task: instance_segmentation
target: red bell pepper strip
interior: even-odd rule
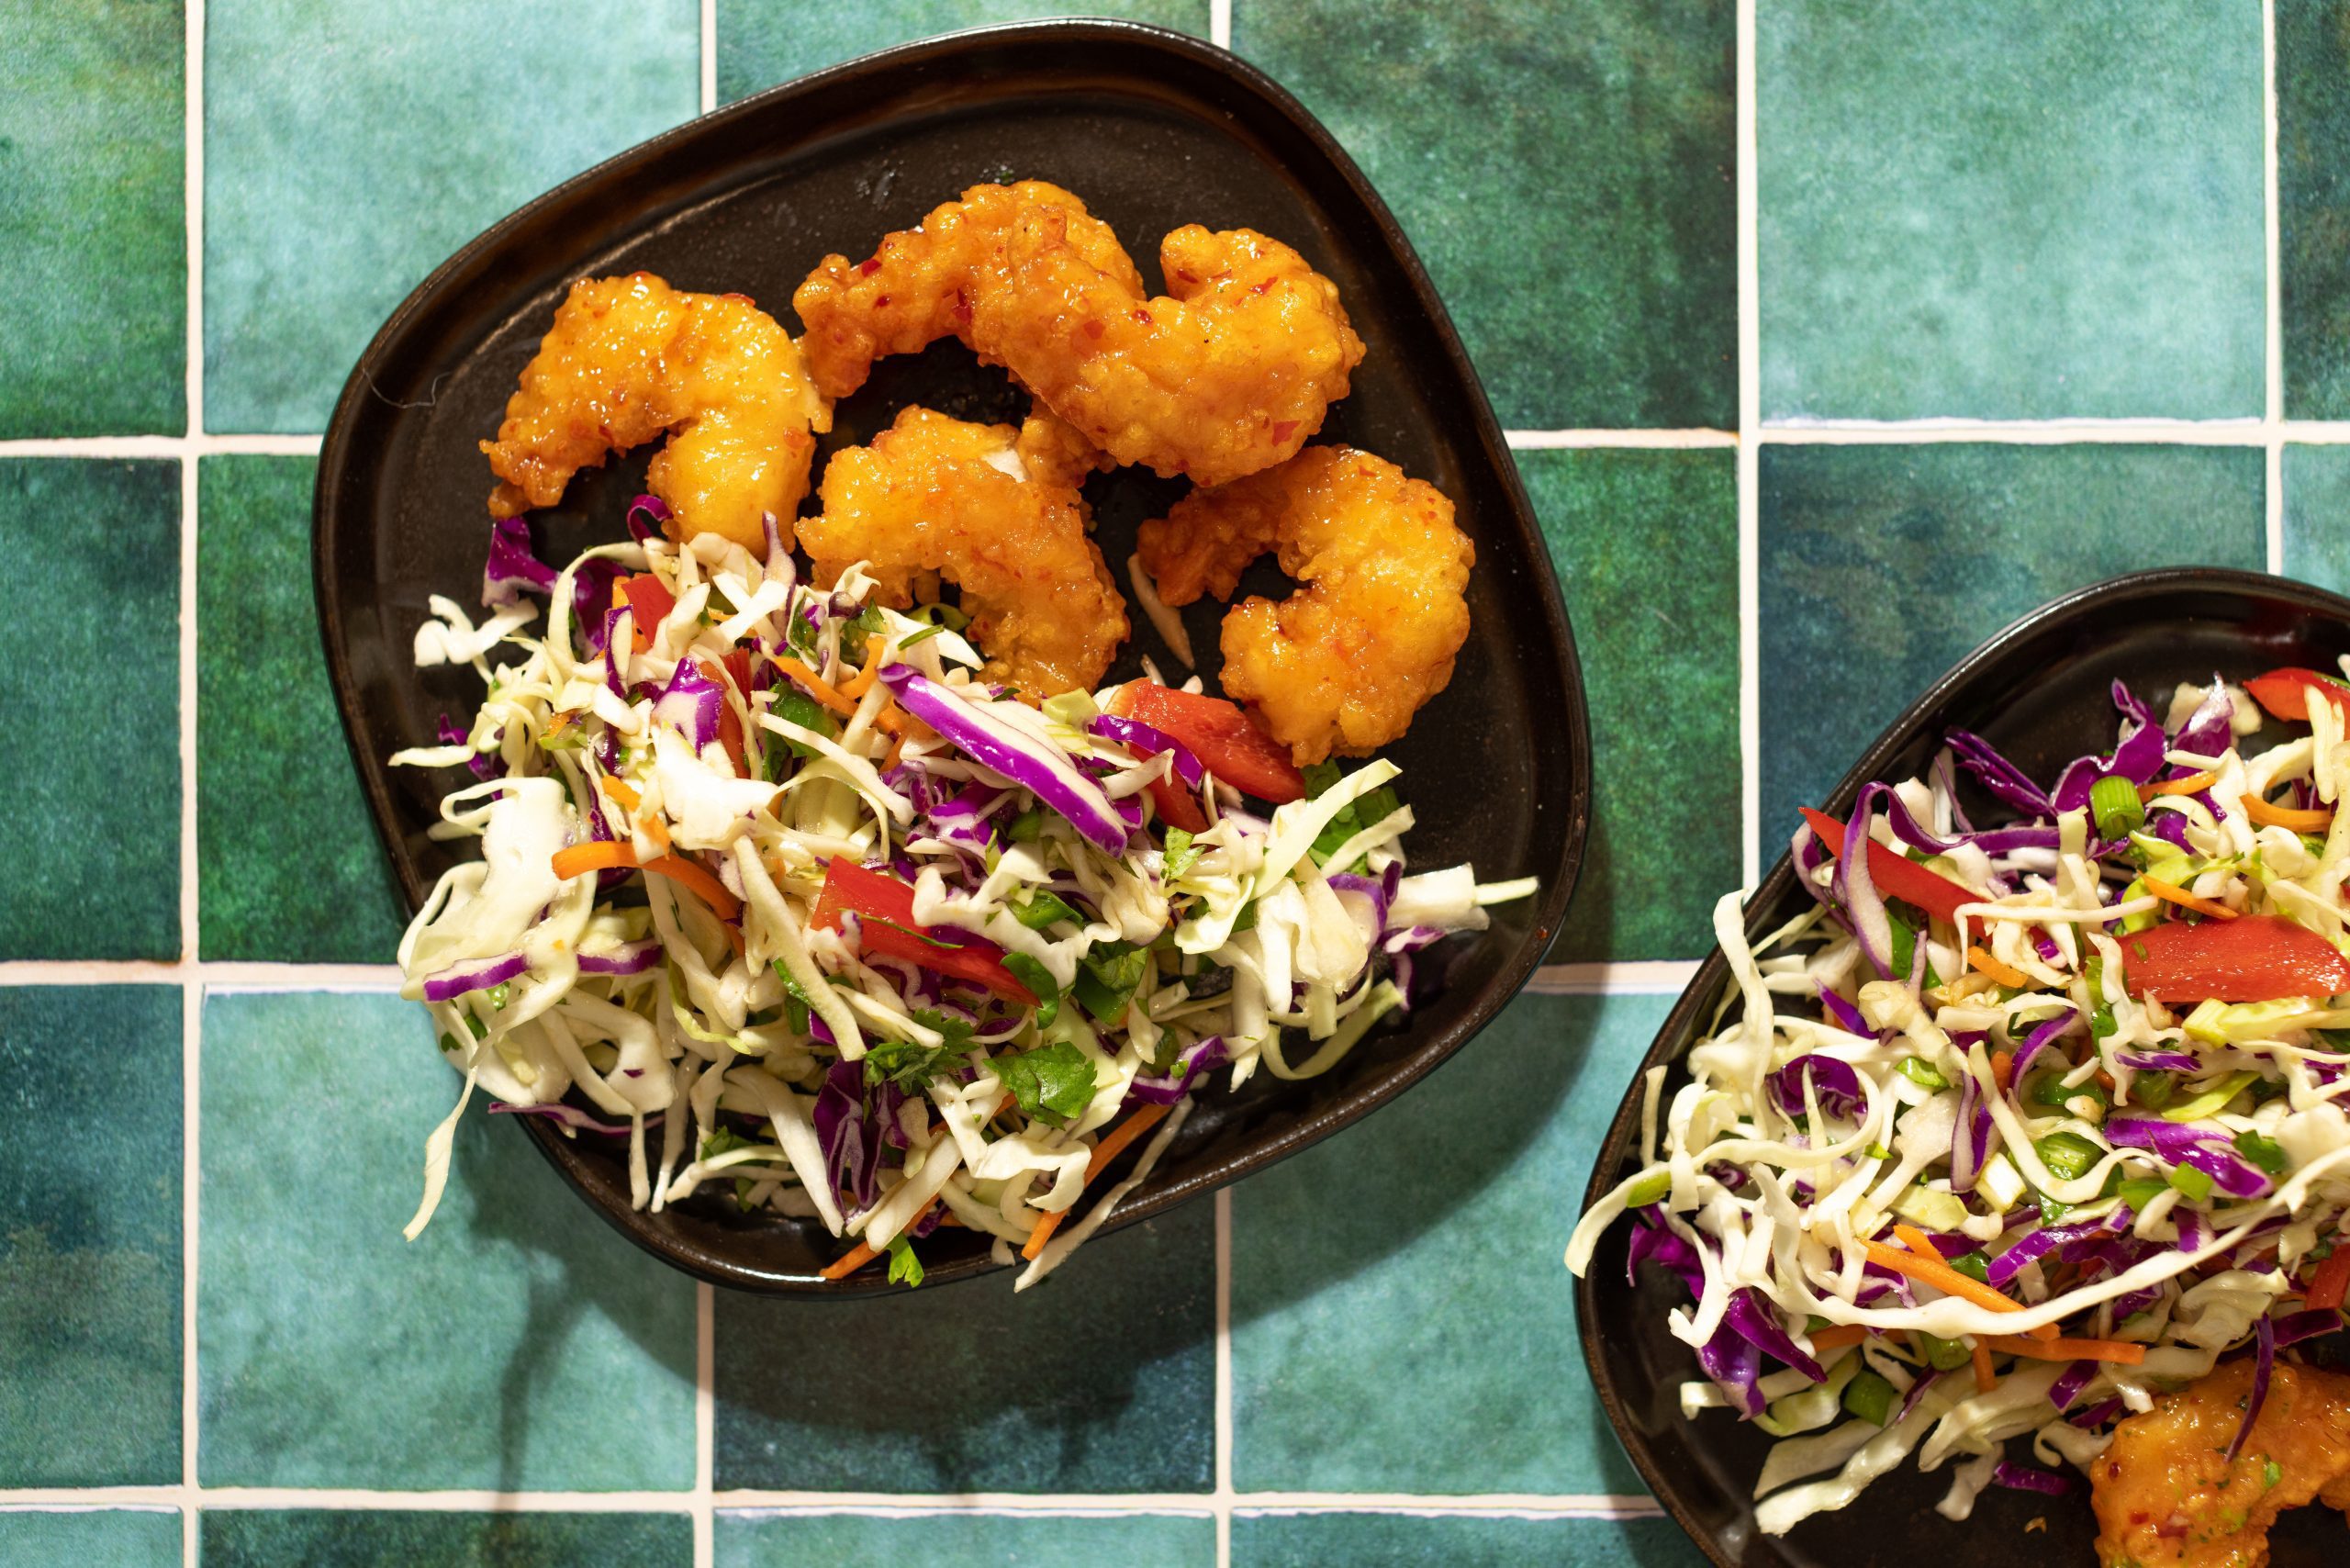
[[[2170,922],[2119,937],[2130,994],[2171,1002],[2249,1002],[2302,997],[2325,998],[2350,991],[2350,959],[2322,936],[2285,918],[2270,915],[2248,915],[2231,921]]]
[[[844,912],[859,915],[859,943],[869,953],[899,958],[953,979],[969,981],[1017,1004],[1031,1007],[1039,1000],[1000,962],[1002,949],[992,943],[956,928],[943,928],[931,935],[914,922],[912,888],[890,876],[834,857],[829,863],[824,887],[811,924],[817,929],[837,930]]]
[[[1224,700],[1183,692],[1139,679],[1122,687],[1112,700],[1112,711],[1154,727],[1184,745],[1218,778],[1259,800],[1277,805],[1304,798],[1306,785],[1287,749],[1259,730],[1240,707]]]
[[[1203,832],[1209,825],[1196,796],[1178,779],[1169,776],[1152,780],[1147,789],[1155,806],[1158,818],[1164,825],[1192,833]]]
[[[2338,679],[2303,667],[2279,667],[2245,682],[2245,689],[2269,714],[2281,720],[2307,722],[2309,698],[2314,694],[2331,702],[2346,718],[2350,718],[2350,687]]]
[[[743,724],[732,705],[722,702],[715,737],[727,756],[738,778],[748,778],[750,774],[746,755]],[[705,657],[696,660],[705,677],[722,688],[735,670],[737,658],[742,656],[739,652],[726,655],[716,666]],[[746,677],[736,677],[738,691],[747,693]]]
[[[653,573],[640,573],[619,579],[614,583],[614,608],[627,607],[632,610],[633,648],[640,653],[649,646],[651,633],[675,607],[675,598]]]
[[[2313,1271],[2306,1296],[2305,1306],[2311,1309],[2338,1310],[2344,1305],[2345,1295],[2350,1295],[2350,1234],[2338,1232],[2334,1238],[2333,1251]]]
[[[1911,903],[1935,918],[1955,925],[1959,905],[1986,902],[1985,897],[1912,861],[1890,846],[1871,840],[1868,851],[1868,870],[1874,886],[1883,896]],[[1802,808],[1804,819],[1832,856],[1841,857],[1847,826],[1817,809]]]

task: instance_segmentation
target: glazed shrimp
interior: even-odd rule
[[[671,532],[680,538],[711,531],[757,552],[765,547],[764,518],[772,517],[787,547],[792,539],[794,513],[807,492],[814,431],[830,429],[831,404],[816,391],[788,333],[745,297],[684,293],[647,272],[575,284],[509,401],[496,441],[480,443],[501,482],[489,497],[491,513],[501,518],[557,502],[575,472],[669,431],[672,439],[649,466],[648,485],[674,511]]]
[[[920,229],[889,236],[872,259],[857,265],[832,256],[795,293],[821,387],[837,397],[861,384],[874,356],[914,350],[951,333],[1013,376],[1113,460],[1221,485],[1289,459],[1321,428],[1328,405],[1345,396],[1365,347],[1351,329],[1335,286],[1290,247],[1248,229],[1218,232],[1190,225],[1167,235],[1159,256],[1170,294],[1149,299],[1116,238],[1068,191],[1033,181],[1014,186],[978,186],[930,213]]]
[[[1081,444],[1047,415],[1032,416],[1023,428],[964,422],[921,408],[908,408],[867,447],[838,451],[828,462],[821,486],[822,515],[805,521],[800,536],[820,583],[831,583],[852,563],[865,561],[883,599],[901,607],[933,594],[938,576],[959,584],[972,639],[989,657],[988,675],[1040,697],[1097,686],[1128,630],[1125,603],[1087,530],[1091,514],[1075,485],[1091,465]]]
[[[1265,473],[1191,496],[1140,529],[1140,555],[1167,604],[1184,606],[1206,592],[1228,599],[1246,566],[1269,549],[1278,549],[1281,568],[1305,586],[1284,601],[1250,598],[1225,614],[1221,635],[1224,691],[1247,705],[1301,767],[1339,755],[1364,755],[1402,735],[1417,710],[1447,685],[1471,624],[1464,594],[1475,547],[1453,522],[1453,505],[1439,491],[1375,455],[1342,447],[1315,447]]]

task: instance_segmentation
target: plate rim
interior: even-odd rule
[[[343,651],[345,618],[330,568],[341,544],[344,507],[337,482],[353,465],[377,364],[458,275],[550,207],[706,139],[715,140],[778,105],[863,79],[923,70],[1006,44],[1101,48],[1109,75],[1125,56],[1133,74],[1152,57],[1172,55],[1255,98],[1313,147],[1380,235],[1458,377],[1472,395],[1465,410],[1475,451],[1498,479],[1529,564],[1547,568],[1531,587],[1543,610],[1542,640],[1566,699],[1562,714],[1528,716],[1563,728],[1566,778],[1559,863],[1547,870],[1528,934],[1486,983],[1486,999],[1449,1029],[1416,1045],[1376,1079],[1314,1116],[1300,1115],[1225,1160],[1180,1182],[1139,1188],[1103,1222],[1102,1234],[1143,1221],[1274,1165],[1391,1103],[1463,1047],[1521,992],[1561,929],[1587,854],[1593,789],[1588,695],[1555,564],[1489,398],[1425,264],[1384,201],[1326,127],[1276,80],[1233,52],[1190,34],[1136,20],[1079,17],[992,24],[909,41],[845,61],[693,117],[549,188],[492,224],[436,265],[383,321],[346,378],[321,441],[313,490],[312,583],[330,683],[373,825],[411,915],[429,893],[391,829],[396,815],[380,760],[364,750],[352,721],[357,697]],[[540,1118],[514,1118],[582,1200],[636,1245],[696,1279],[755,1294],[834,1300],[899,1294],[902,1288],[881,1282],[758,1271],[665,1230],[580,1177],[571,1146]],[[1011,1268],[980,1252],[930,1268],[924,1284],[933,1287]]]
[[[1910,743],[1933,713],[2016,644],[2112,603],[2204,589],[2290,600],[2338,621],[2350,635],[2350,598],[2280,575],[2229,567],[2171,566],[2121,574],[2056,596],[2015,618],[1956,661],[1892,720],[1839,780],[1820,808],[1834,816],[1848,812],[1862,788]],[[1580,1345],[1592,1383],[1619,1445],[1660,1506],[1718,1568],[1747,1568],[1696,1520],[1679,1473],[1664,1468],[1632,1423],[1600,1333],[1593,1273],[1572,1282]],[[1599,1146],[1576,1213],[1578,1219],[1617,1184],[1608,1176],[1619,1168],[1639,1125],[1641,1079],[1651,1069],[1678,1059],[1693,1026],[1711,1011],[1732,979],[1718,942],[1712,946],[1641,1056]],[[1743,929],[1750,942],[1768,933],[1774,910],[1793,891],[1792,851],[1782,851],[1746,904]],[[1740,1506],[1751,1519],[1758,1500],[1748,1497]]]

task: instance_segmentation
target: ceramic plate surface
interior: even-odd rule
[[[2218,569],[2168,569],[2125,576],[2055,600],[2010,625],[1952,669],[1891,725],[1821,806],[1844,818],[1864,782],[1921,776],[1950,729],[1975,730],[2033,778],[2050,779],[2073,757],[2111,746],[2118,720],[2109,691],[2115,679],[2153,699],[2158,715],[2177,683],[2244,678],[2283,665],[2331,669],[2350,645],[2350,600],[2283,578]],[[2096,1528],[2084,1486],[2066,1498],[1989,1488],[1965,1524],[1949,1522],[1933,1511],[1950,1485],[1950,1467],[1924,1475],[1907,1461],[1841,1512],[1817,1515],[1777,1539],[1755,1530],[1751,1488],[1772,1440],[1757,1428],[1714,1410],[1684,1421],[1676,1404],[1679,1384],[1701,1375],[1693,1352],[1667,1331],[1666,1315],[1686,1294],[1661,1270],[1646,1270],[1636,1287],[1624,1282],[1628,1225],[1613,1226],[1576,1289],[1585,1358],[1602,1402],[1632,1459],[1661,1502],[1721,1568],[1870,1568],[1904,1558],[1996,1568],[2092,1567]],[[1731,979],[1718,951],[1706,959],[1639,1070],[1676,1062],[1708,1026]],[[2328,1509],[2287,1513],[2272,1534],[2272,1568],[2314,1568],[2341,1562],[2341,1518]],[[1598,1156],[1584,1208],[1632,1170],[1639,1131],[1638,1078]],[[1747,935],[1755,939],[1794,917],[1806,901],[1783,854],[1749,908]],[[2010,817],[1960,772],[1961,800],[1978,826]],[[2303,1346],[2316,1359],[2340,1354],[2342,1335]]]
[[[402,304],[363,356],[335,409],[318,474],[315,572],[330,670],[368,800],[411,908],[452,859],[424,834],[450,778],[383,766],[394,750],[432,741],[440,714],[469,714],[479,697],[469,679],[411,667],[410,643],[434,592],[471,604],[480,580],[491,474],[479,450],[572,280],[644,268],[686,289],[748,293],[792,328],[791,289],[830,251],[857,256],[976,182],[1032,177],[1065,184],[1117,230],[1155,288],[1158,237],[1185,223],[1256,228],[1291,242],[1337,284],[1370,353],[1322,433],[1387,456],[1450,496],[1480,556],[1469,593],[1474,627],[1450,684],[1390,755],[1418,820],[1409,847],[1423,868],[1472,859],[1483,878],[1539,877],[1539,897],[1496,910],[1493,930],[1458,948],[1442,994],[1322,1079],[1291,1086],[1262,1077],[1237,1096],[1206,1095],[1155,1173],[1119,1207],[1113,1224],[1133,1223],[1302,1148],[1387,1101],[1463,1044],[1518,991],[1555,933],[1573,880],[1590,804],[1583,693],[1551,566],[1496,423],[1438,299],[1386,208],[1328,136],[1285,92],[1232,56],[1186,36],[1126,23],[1080,22],[990,28],[878,53],[745,100],[614,158],[524,207],[454,255]],[[746,1289],[844,1295],[870,1286],[814,1278],[839,1246],[818,1228],[692,1204],[654,1217],[629,1210],[624,1164],[606,1150],[565,1141],[536,1118],[516,1118],[599,1211],[652,1251],[704,1278]],[[867,440],[911,401],[968,418],[1016,419],[1025,399],[952,342],[880,364],[867,387],[842,403],[819,454]],[[626,500],[640,491],[649,447],[576,478],[563,504],[531,520],[540,554],[554,562],[622,533]],[[1089,484],[1106,557],[1124,563],[1139,521],[1161,511],[1183,487],[1126,470]],[[976,1238],[950,1229],[923,1247],[932,1282],[991,1268]],[[1141,655],[1178,669],[1137,610],[1136,633],[1113,676],[1138,673]],[[1186,618],[1192,641],[1213,663],[1220,607],[1204,601]],[[1288,590],[1260,564],[1242,591]]]

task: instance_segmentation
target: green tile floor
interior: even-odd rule
[[[319,435],[350,364],[385,313],[450,249],[534,192],[693,114],[892,41],[1043,13],[1025,0],[893,0],[853,8],[761,0],[427,0],[388,8],[299,0],[0,0],[0,546],[36,567],[0,629],[0,706],[18,740],[6,799],[20,826],[0,872],[0,1562],[48,1564],[765,1564],[1676,1565],[1698,1557],[1642,1493],[1588,1392],[1559,1250],[1613,1097],[1705,946],[1711,897],[1766,865],[1789,823],[1920,685],[2015,612],[2107,573],[2179,560],[2266,567],[2350,590],[2350,4],[2085,4],[2026,20],[2007,6],[1703,0],[1120,0],[1111,10],[1225,42],[1287,84],[1356,155],[1416,243],[1484,377],[1550,547],[1587,666],[1599,815],[1577,904],[1535,986],[1459,1061],[1361,1126],[1225,1193],[1112,1238],[1041,1296],[988,1282],[878,1303],[801,1309],[697,1289],[591,1222],[509,1126],[468,1124],[439,1223],[404,1245],[420,1129],[454,1093],[385,962],[401,916],[331,722],[305,564]]]

